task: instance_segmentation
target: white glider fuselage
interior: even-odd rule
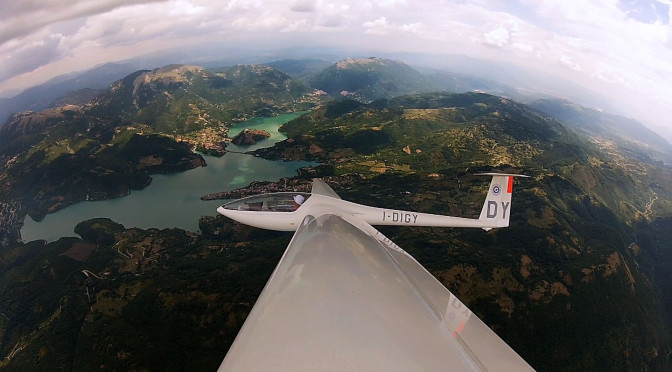
[[[357,219],[372,225],[419,226],[438,227],[466,227],[488,229],[508,226],[511,207],[512,179],[517,175],[487,173],[493,177],[479,218],[475,219],[431,214],[373,207],[346,201],[339,198],[315,193],[274,193],[240,199],[217,208],[219,213],[239,222],[259,228],[282,231],[295,231],[307,215],[316,217],[327,213],[334,214],[346,219]],[[293,204],[293,198],[297,194],[306,200],[301,205]]]

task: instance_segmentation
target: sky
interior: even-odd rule
[[[582,86],[613,100],[613,105],[652,128],[672,142],[672,36],[672,0],[475,0],[471,1],[449,0],[344,0],[240,0],[218,1],[192,0],[25,0],[0,2],[0,96],[7,96],[61,74],[90,68],[103,63],[123,60],[172,48],[188,48],[203,44],[224,50],[235,47],[274,48],[323,45],[369,51],[370,55],[386,52],[428,52],[436,54],[459,54],[496,61],[504,61],[557,76]]]

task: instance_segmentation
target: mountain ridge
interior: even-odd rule
[[[81,89],[101,89],[106,88],[110,84],[137,69],[136,63],[108,63],[83,72],[67,74],[56,77],[42,84],[26,89],[14,96],[0,99],[0,126],[14,113],[18,113],[29,110],[34,111],[39,111],[49,106],[52,102],[70,91]]]
[[[366,102],[381,98],[389,98],[393,96],[430,90],[430,85],[424,76],[403,62],[384,59],[373,57],[368,58],[353,58],[342,60],[328,67],[310,79],[310,85],[314,88],[322,90],[335,97],[345,97],[358,99]]]
[[[658,160],[668,164],[672,164],[672,145],[665,139],[636,120],[617,115],[605,113],[594,109],[586,108],[567,100],[559,99],[551,100],[547,99],[531,102],[531,106],[587,134],[611,140],[617,142],[618,147],[635,152],[635,154],[639,154],[642,161],[652,161],[651,154]]]

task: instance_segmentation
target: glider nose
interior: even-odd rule
[[[222,206],[221,206],[217,208],[217,212],[220,213],[220,214],[233,219],[232,214],[233,211],[232,210],[228,210]]]

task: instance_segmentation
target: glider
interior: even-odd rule
[[[247,197],[226,204],[216,209],[219,213],[239,222],[264,229],[296,232],[220,366],[219,371],[532,371],[526,362],[411,256],[372,226],[375,225],[469,227],[487,230],[509,226],[513,178],[521,175],[484,173],[493,177],[479,219],[444,216],[366,206],[342,200],[323,180],[315,179],[310,193],[284,192]]]

